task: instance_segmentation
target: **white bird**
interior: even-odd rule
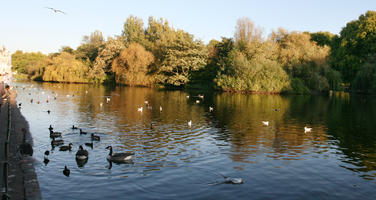
[[[267,126],[269,125],[269,121],[262,121],[263,124]]]
[[[196,100],[197,105],[199,102],[200,104],[200,100]]]
[[[106,97],[107,104],[109,101],[110,103],[110,98],[108,97]]]
[[[100,103],[100,107],[104,106],[103,105],[103,103]]]
[[[209,107],[209,112],[215,111],[214,110],[214,108],[213,107]]]
[[[204,99],[204,95],[198,94],[198,97],[202,99]]]
[[[51,10],[55,12],[56,13],[61,13],[66,15],[66,13],[60,10],[49,7],[44,7]]]
[[[150,103],[148,101],[144,101],[145,105],[146,104]]]
[[[163,108],[162,110],[162,106],[159,107],[160,112],[162,112]]]
[[[312,130],[312,128],[309,128],[305,126],[304,129],[304,131],[305,133],[313,131]]]
[[[191,127],[192,125],[192,121],[191,119],[188,123],[188,126]]]
[[[139,107],[141,108],[138,108],[138,112],[142,112],[143,111],[143,107]]]
[[[191,96],[187,95],[186,98],[189,98]]]
[[[87,94],[88,92],[86,89],[85,93]]]

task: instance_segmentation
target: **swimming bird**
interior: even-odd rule
[[[70,171],[67,167],[66,165],[63,171],[63,174],[68,177],[69,177],[70,173]]]
[[[262,121],[263,124],[267,126],[269,126],[269,121]]]
[[[50,137],[52,138],[61,137],[62,133],[60,132],[55,132],[51,130],[50,131]]]
[[[43,161],[46,167],[47,165],[48,164],[50,160],[48,159],[48,155],[51,153],[47,150],[46,152],[45,150],[44,156],[45,154],[44,159],[44,161]]]
[[[53,7],[44,7],[51,10],[56,13],[61,13],[65,15],[66,15],[66,13],[60,10],[52,8]]]
[[[80,130],[80,135],[83,134],[87,134],[87,132],[83,132],[82,129],[78,129]]]
[[[108,97],[106,97],[106,101],[107,103],[110,102],[110,98]]]
[[[188,123],[188,126],[191,127],[192,125],[192,121],[191,119]]]
[[[107,157],[107,160],[111,162],[118,163],[123,163],[131,160],[132,159],[132,155],[134,155],[135,154],[131,152],[125,153],[114,153],[113,155],[113,151],[112,146],[109,146],[105,148],[110,150],[110,151]]]
[[[139,109],[138,107],[138,112],[141,112],[142,114],[143,108],[144,107],[140,107]]]
[[[61,146],[59,149],[59,151],[69,151],[67,150],[71,151],[73,144],[71,143],[70,142],[68,146]]]
[[[191,96],[187,95],[186,98],[189,98]]]
[[[32,100],[31,98],[30,103],[33,103],[33,99]]]
[[[92,150],[93,148],[93,142],[89,142],[91,143],[85,143],[85,146],[91,147]]]
[[[73,124],[71,129],[75,130],[79,128],[74,125]]]
[[[160,112],[162,112],[163,108],[162,110],[162,106],[159,107]]]
[[[204,95],[198,94],[198,97],[202,99],[204,99]]]
[[[305,126],[304,129],[304,131],[305,133],[313,131],[312,130],[312,128],[309,128]]]
[[[49,110],[47,110],[47,112],[49,115],[51,111]]]
[[[26,142],[26,131],[27,133],[26,129],[23,128],[21,129],[23,133],[23,141],[19,146],[19,150],[22,156],[23,155],[27,155],[32,156],[33,154],[33,149],[31,145],[31,144]]]
[[[100,141],[100,137],[95,135],[93,134],[95,133],[91,133],[91,140],[96,141]]]
[[[19,103],[18,106],[21,107],[22,103]]]
[[[213,107],[209,107],[209,112],[215,111],[214,110],[214,108]]]
[[[53,130],[53,128],[51,124],[48,129],[51,131]]]
[[[200,100],[196,100],[197,105],[199,102],[200,104]]]
[[[104,106],[103,105],[103,103],[100,103],[100,107]]]
[[[143,102],[146,104],[150,104],[149,103],[147,100]]]
[[[64,144],[64,140],[61,139],[57,140],[56,141],[55,137],[52,137],[53,140],[51,142],[51,146],[53,147],[58,146]]]
[[[76,154],[76,159],[82,160],[87,159],[88,159],[88,151],[84,149],[83,148],[81,144],[79,147],[79,149]]]

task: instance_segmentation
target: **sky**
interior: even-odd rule
[[[195,39],[199,39],[207,43],[212,39],[219,40],[223,37],[233,37],[237,20],[242,17],[247,17],[264,30],[264,34],[267,35],[280,27],[284,28],[290,31],[307,31],[312,32],[327,31],[338,34],[347,23],[358,18],[362,14],[369,10],[376,10],[376,0],[276,0],[180,0],[138,0],[134,1],[126,0],[0,0],[0,46],[4,46],[13,53],[17,50],[28,52],[37,52],[48,53],[57,52],[63,46],[69,46],[75,49],[82,41],[83,35],[89,35],[96,30],[101,31],[105,37],[121,34],[124,22],[131,15],[136,16],[143,19],[146,27],[148,17],[165,18],[174,28],[181,29],[194,35]],[[66,15],[54,12],[46,7],[50,7],[64,11]]]

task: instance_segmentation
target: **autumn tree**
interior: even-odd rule
[[[128,48],[122,50],[119,56],[113,61],[112,66],[112,70],[116,75],[116,82],[120,84],[124,84],[132,86],[150,86],[153,82],[152,77],[148,73],[148,66],[152,63],[154,59],[153,55],[149,52],[145,50],[145,49],[142,45],[135,43],[131,43]]]

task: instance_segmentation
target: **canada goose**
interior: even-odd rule
[[[44,157],[44,161],[43,161],[45,165],[46,167],[47,165],[49,162],[49,161],[48,157],[50,153],[47,149],[44,154],[45,156]]]
[[[304,129],[304,131],[305,133],[313,131],[312,130],[312,128],[309,128],[305,126]]]
[[[59,149],[59,151],[69,151],[67,150],[71,151],[73,144],[71,143],[70,142],[68,146],[61,146]]]
[[[188,126],[191,127],[192,125],[192,121],[191,119],[188,123]]]
[[[100,141],[100,137],[95,135],[93,134],[95,133],[91,133],[91,140],[96,141]]]
[[[87,134],[87,132],[83,132],[82,129],[78,129],[80,130],[80,135],[83,134]]]
[[[214,110],[214,108],[213,107],[209,107],[209,112],[215,111]]]
[[[262,123],[266,126],[270,125],[269,124],[269,121],[262,121]]]
[[[51,131],[53,130],[53,128],[51,124],[48,129]]]
[[[71,129],[75,130],[79,128],[74,125],[73,124]]]
[[[93,148],[93,142],[89,142],[91,143],[85,143],[85,146],[91,147],[92,150]]]
[[[60,139],[61,140],[56,140],[55,137],[52,137],[53,141],[52,139],[51,144],[54,148],[54,146],[58,146],[64,144],[64,140]]]
[[[66,165],[63,171],[63,174],[68,177],[69,177],[70,173],[70,171],[67,167]]]
[[[132,155],[134,155],[135,154],[131,152],[127,153],[115,153],[113,154],[112,146],[109,146],[105,148],[110,150],[110,151],[107,157],[107,160],[111,162],[118,163],[123,163],[131,160],[132,159]]]
[[[88,151],[84,149],[83,148],[81,144],[79,147],[79,149],[76,154],[76,159],[85,160],[83,159],[88,159]]]
[[[19,145],[19,152],[20,150],[21,155],[27,155],[32,156],[33,154],[33,149],[31,145],[31,144],[26,142],[26,129],[23,128],[21,129],[23,133],[23,140],[22,144]]]
[[[55,132],[51,130],[50,131],[50,137],[52,138],[61,137],[62,133],[60,132]]]

